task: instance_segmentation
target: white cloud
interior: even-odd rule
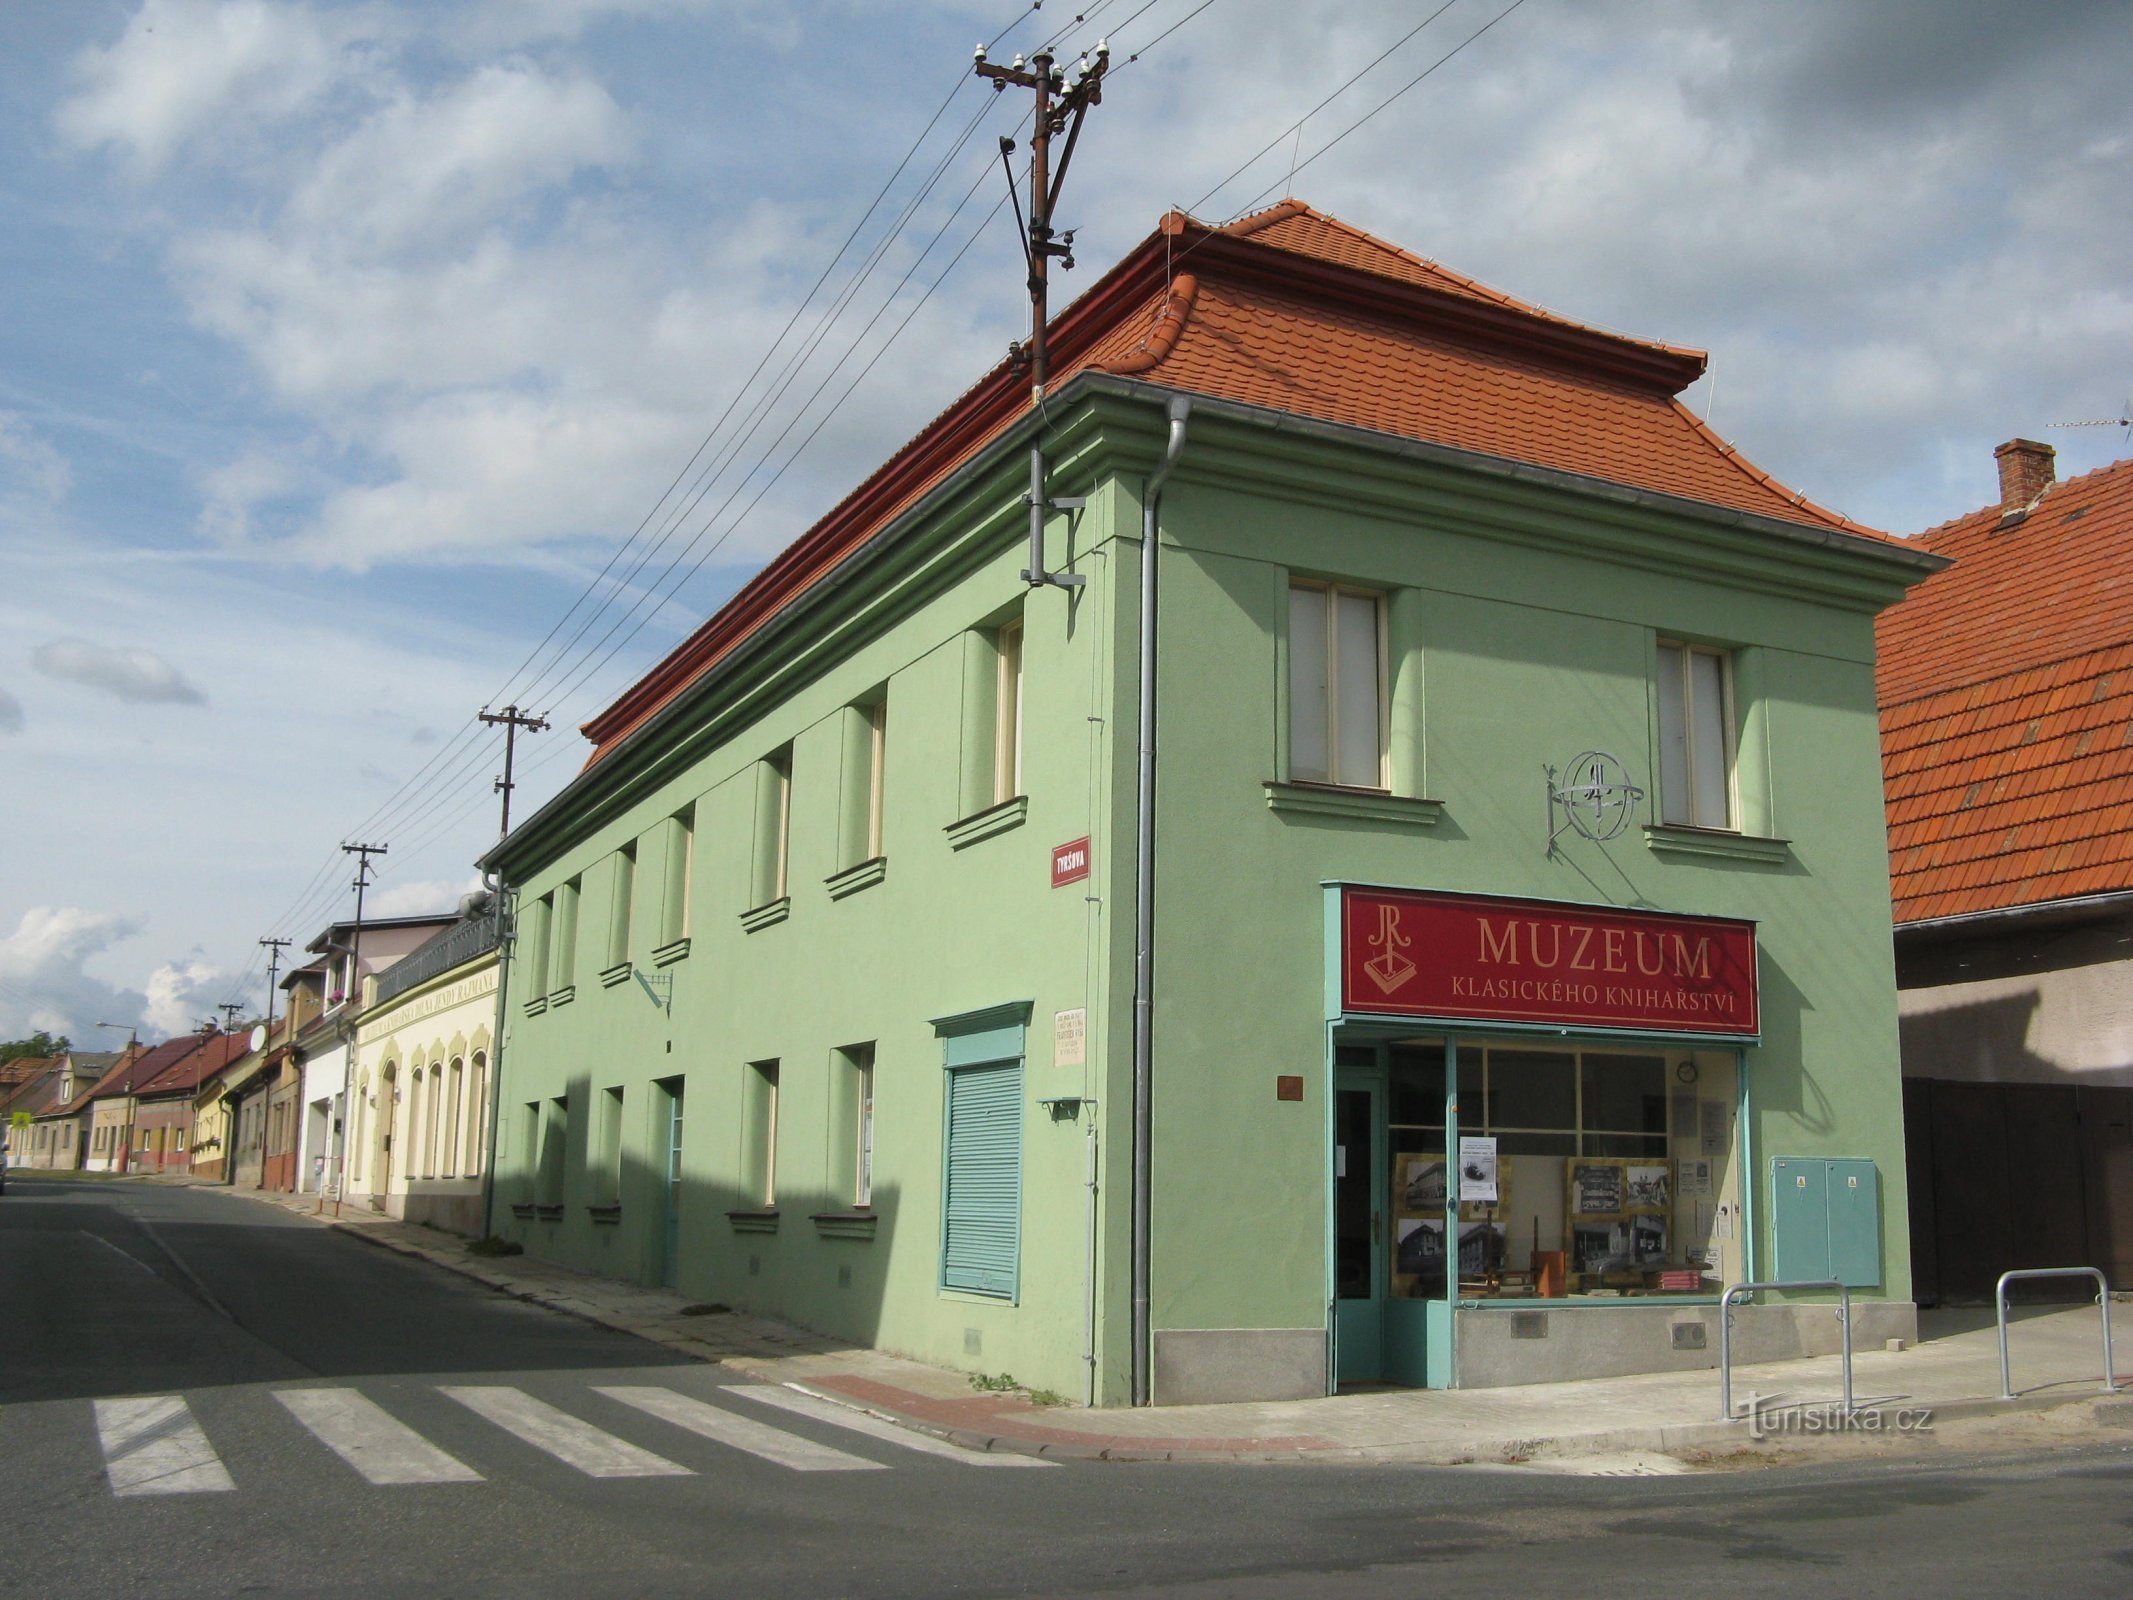
[[[40,1028],[67,1035],[85,1049],[104,1037],[94,1027],[99,1021],[131,1022],[140,1015],[141,997],[90,975],[84,969],[86,963],[138,932],[137,925],[116,915],[67,906],[37,906],[23,914],[14,933],[0,941],[0,1034],[14,1038]]]
[[[207,695],[161,656],[145,648],[102,645],[76,637],[62,637],[38,646],[30,658],[34,668],[44,675],[104,691],[127,703],[207,704]]]
[[[207,130],[254,136],[296,116],[365,68],[365,46],[376,41],[390,14],[365,5],[331,12],[265,0],[145,0],[115,44],[85,49],[75,63],[79,90],[59,107],[55,120],[62,137],[80,149],[116,149],[135,178],[152,178],[183,148]]]
[[[216,1004],[222,996],[215,983],[225,975],[216,967],[201,959],[190,959],[159,965],[148,978],[141,1012],[145,1030],[170,1036],[196,1030],[202,1022],[217,1020]]]
[[[69,463],[52,445],[29,430],[17,413],[0,412],[0,480],[12,479],[45,500],[55,503],[65,499],[72,487],[73,477]]]
[[[482,886],[480,874],[470,874],[463,878],[426,880],[393,885],[369,897],[366,914],[381,917],[414,916],[454,912],[461,897],[479,890]]]
[[[621,110],[603,87],[585,77],[555,77],[523,59],[480,67],[428,98],[405,90],[324,151],[290,198],[280,225],[284,236],[341,242],[355,250],[390,250],[483,230],[503,218],[535,191],[568,181],[583,169],[621,165],[632,154],[632,141]]]
[[[0,690],[0,735],[19,734],[25,729],[26,721],[22,704],[14,695],[5,690]]]

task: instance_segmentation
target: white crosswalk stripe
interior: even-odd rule
[[[181,1396],[155,1396],[94,1401],[94,1410],[107,1478],[115,1496],[231,1491],[236,1486]]]
[[[692,1475],[691,1470],[627,1442],[515,1388],[506,1386],[440,1386],[439,1392],[534,1447],[595,1478],[606,1478]]]
[[[797,1471],[886,1470],[885,1465],[765,1425],[669,1389],[645,1386],[598,1387],[593,1391],[699,1435]]]
[[[403,1485],[482,1481],[482,1475],[430,1442],[354,1389],[278,1389],[273,1396],[307,1429],[371,1484]]]
[[[735,1385],[724,1392],[876,1438],[910,1450],[967,1465],[991,1467],[1053,1467],[1058,1463],[1024,1455],[970,1450],[903,1427],[854,1408],[800,1390],[772,1385]]]

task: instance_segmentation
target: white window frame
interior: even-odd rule
[[[993,800],[996,805],[1023,794],[1022,752],[1025,630],[1020,617],[1001,624],[996,633],[997,672],[995,694],[995,751]]]
[[[1662,636],[1656,643],[1661,657],[1670,650],[1680,654],[1681,704],[1673,709],[1683,729],[1683,777],[1678,787],[1664,780],[1669,711],[1663,673],[1655,673],[1654,690],[1659,709],[1659,815],[1664,826],[1697,828],[1713,832],[1740,832],[1733,650]],[[1698,655],[1716,660],[1719,670],[1718,732],[1723,746],[1722,754],[1724,822],[1715,823],[1697,821],[1703,796],[1698,784],[1700,726],[1693,663]]]
[[[1297,772],[1295,758],[1294,661],[1282,689],[1289,698],[1287,752],[1289,781],[1389,792],[1389,746],[1388,603],[1384,590],[1314,579],[1291,577],[1288,587],[1290,611],[1283,619],[1285,629],[1294,609],[1294,596],[1299,591],[1322,595],[1325,607],[1326,675],[1326,702],[1324,713],[1327,772],[1322,776]],[[1341,771],[1339,598],[1344,596],[1366,599],[1373,604],[1376,690],[1376,769],[1367,782]],[[1292,635],[1288,648],[1296,649]]]
[[[856,1140],[853,1203],[858,1208],[870,1208],[874,1139],[874,1082],[875,1050],[871,1044],[855,1054]]]
[[[878,859],[883,853],[883,803],[885,758],[886,698],[875,702],[867,711],[869,730],[869,784],[865,855],[862,859]]]

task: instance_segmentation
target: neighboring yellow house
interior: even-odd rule
[[[482,1177],[488,1157],[493,1046],[498,976],[496,925],[485,909],[446,929],[366,984],[366,1005],[358,1028],[348,1194],[394,1216],[473,1236],[482,1228]]]

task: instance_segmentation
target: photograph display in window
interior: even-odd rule
[[[1731,1053],[1534,1047],[1525,1043],[1459,1042],[1455,1083],[1447,1081],[1448,1050],[1437,1040],[1413,1040],[1385,1047],[1388,1209],[1396,1222],[1388,1248],[1392,1293],[1409,1299],[1715,1293],[1735,1234],[1739,1178],[1733,1131],[1736,1072]],[[1464,1170],[1493,1148],[1495,1198],[1473,1199],[1489,1187]],[[1458,1106],[1457,1141],[1448,1146],[1445,1107]]]

